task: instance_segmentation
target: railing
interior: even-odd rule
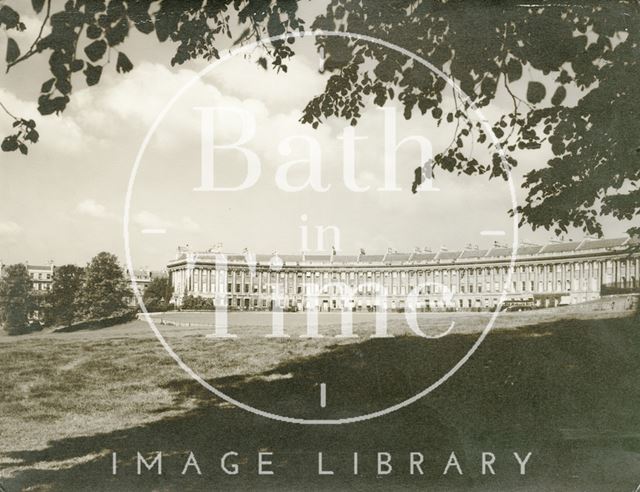
[[[640,281],[637,280],[633,281],[629,281],[601,284],[601,295],[627,294],[632,293],[640,293]]]

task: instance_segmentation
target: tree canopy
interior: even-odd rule
[[[80,313],[79,298],[83,281],[83,268],[70,264],[57,267],[54,272],[51,287],[47,295],[49,306],[47,320],[50,323],[58,323],[67,326],[71,326],[73,322],[79,318]]]
[[[29,321],[29,316],[35,307],[32,290],[32,283],[27,268],[24,264],[17,264],[4,267],[0,280],[0,321],[6,331],[10,334],[21,334],[26,328]]]
[[[170,279],[165,276],[153,278],[144,291],[143,297],[144,303],[148,312],[155,312],[166,311],[172,308],[170,302],[173,295],[173,288]]]
[[[79,302],[86,317],[93,320],[105,318],[112,316],[127,308],[132,295],[127,281],[115,255],[106,252],[102,252],[97,254],[85,268],[82,288],[80,292]]]
[[[315,44],[326,53],[324,68],[330,72],[324,91],[302,108],[302,121],[316,127],[330,117],[339,117],[356,126],[365,108],[395,100],[403,106],[405,118],[428,113],[439,123],[455,123],[456,129],[450,145],[434,158],[433,166],[451,172],[486,175],[490,178],[505,178],[507,172],[498,149],[479,121],[470,116],[469,106],[487,107],[500,91],[506,91],[513,106],[491,124],[510,168],[518,165],[514,152],[550,145],[554,157],[525,176],[526,200],[519,208],[521,222],[561,233],[573,225],[593,234],[602,234],[601,215],[610,215],[619,219],[635,219],[640,211],[640,127],[635,120],[640,108],[639,62],[640,6],[631,0],[592,1],[562,4],[544,1],[528,6],[516,1],[484,2],[477,0],[328,0],[325,12],[314,19],[302,19],[297,1],[226,0],[222,1],[192,0],[180,2],[153,0],[68,0],[60,10],[54,10],[51,0],[32,0],[33,9],[43,17],[42,28],[31,46],[21,48],[10,36],[5,57],[8,71],[40,52],[48,53],[50,77],[42,83],[38,104],[41,115],[58,114],[66,108],[79,77],[89,86],[99,83],[104,69],[111,64],[118,73],[126,73],[135,66],[123,49],[132,30],[177,45],[170,64],[177,65],[196,58],[217,59],[227,38],[237,44],[307,29],[338,30],[384,39],[423,57],[452,79],[470,99],[459,98],[444,81],[428,69],[387,48],[355,39],[318,36]],[[4,138],[2,150],[28,153],[28,145],[38,141],[35,122],[10,114],[14,121],[15,133]],[[264,44],[265,54],[257,60],[262,67],[287,72],[286,60],[294,55],[294,39]],[[0,8],[0,23],[8,32],[25,29],[18,13],[6,5]],[[487,149],[489,158],[475,158],[466,151],[470,142]],[[526,90],[517,92],[515,85],[527,78]],[[450,109],[443,101],[451,95],[456,105]],[[640,227],[631,227],[630,234],[640,234]]]

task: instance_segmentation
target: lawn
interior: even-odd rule
[[[242,411],[212,395],[187,376],[167,354],[143,320],[95,331],[35,334],[19,337],[0,337],[0,369],[3,375],[0,396],[0,485],[6,490],[131,490],[292,489],[377,489],[490,490],[633,490],[640,482],[640,338],[637,317],[594,317],[553,309],[542,313],[506,313],[470,360],[442,386],[411,406],[375,420],[340,426],[304,426],[277,422]],[[158,325],[174,350],[197,373],[230,396],[261,409],[300,418],[339,418],[372,412],[404,400],[439,379],[473,344],[486,323],[488,315],[421,315],[421,327],[437,334],[455,321],[454,332],[436,341],[408,335],[401,315],[390,319],[391,339],[371,339],[373,315],[355,316],[354,327],[359,339],[301,339],[305,316],[296,313],[285,318],[289,339],[267,339],[269,314],[230,314],[230,327],[237,340],[209,340],[211,313],[164,315],[163,320],[190,326]],[[136,474],[136,453],[163,452],[163,475]],[[375,452],[390,452],[395,470],[388,476],[376,477]],[[238,451],[239,475],[224,475],[218,462],[227,451]],[[257,452],[272,451],[274,476],[257,476]],[[409,452],[424,453],[424,476],[408,474]],[[480,456],[483,451],[496,454],[495,475],[481,475]],[[339,332],[339,315],[321,315],[321,330],[328,335]],[[181,473],[189,451],[195,452],[203,474]],[[452,450],[457,456],[464,474],[441,475]],[[525,476],[520,476],[512,452],[533,453]],[[317,452],[324,452],[325,462],[336,474],[322,477],[317,474]],[[319,406],[319,384],[327,385],[327,407]],[[353,452],[361,453],[359,476],[353,477]],[[118,475],[111,475],[111,452],[118,453]]]

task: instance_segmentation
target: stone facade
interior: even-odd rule
[[[174,289],[174,302],[180,305],[185,295],[213,298],[216,308],[226,307],[231,310],[268,310],[274,307],[286,310],[375,310],[382,306],[387,310],[494,310],[504,292],[504,306],[541,307],[580,303],[599,298],[604,287],[613,286],[624,291],[639,289],[640,255],[637,249],[630,253],[630,248],[639,244],[638,239],[616,238],[520,246],[513,258],[513,272],[509,277],[512,261],[512,249],[498,245],[487,250],[469,249],[454,251],[399,253],[392,252],[382,255],[278,255],[224,254],[213,251],[197,252],[181,249],[167,267]]]

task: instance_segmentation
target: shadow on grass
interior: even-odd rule
[[[137,314],[137,310],[128,310],[127,312],[107,318],[77,322],[70,326],[65,326],[57,328],[52,331],[55,333],[70,333],[84,330],[85,331],[99,330],[105,328],[122,324],[135,320]]]
[[[196,407],[187,413],[145,425],[104,434],[54,441],[44,450],[12,453],[10,457],[25,464],[66,462],[68,467],[55,470],[31,469],[1,482],[8,491],[31,487],[35,490],[125,490],[298,489],[345,489],[514,490],[633,490],[640,482],[640,329],[637,317],[606,320],[572,320],[492,333],[464,366],[439,389],[414,404],[385,417],[355,424],[335,426],[309,426],[288,424],[265,419],[223,404],[191,379],[175,380],[169,386],[177,401],[196,400]],[[359,414],[396,403],[436,380],[454,359],[467,351],[476,336],[452,335],[428,343],[411,336],[336,346],[321,355],[286,364],[266,373],[210,381],[237,399],[270,410],[302,417],[323,417],[317,403],[318,380],[329,387],[328,406],[339,408],[331,417]],[[148,471],[136,476],[136,452],[146,453],[163,451],[163,473],[160,477]],[[227,451],[238,451],[239,475],[225,476],[218,462]],[[257,451],[273,451],[273,476],[257,476]],[[390,452],[394,471],[388,476],[376,477],[375,453]],[[481,476],[481,452],[494,452],[496,476]],[[424,453],[423,476],[409,474],[409,452]],[[181,475],[189,450],[194,452],[203,474],[199,477],[192,468],[185,476]],[[516,451],[523,457],[532,452],[526,476],[521,476],[512,452]],[[446,476],[441,475],[452,451],[457,454],[464,476],[452,468]],[[317,452],[324,452],[325,466],[336,471],[333,476],[318,476]],[[70,460],[107,450],[108,455],[82,463],[72,464]],[[360,475],[353,477],[352,452],[359,452]],[[111,451],[118,452],[118,475],[111,475]]]

